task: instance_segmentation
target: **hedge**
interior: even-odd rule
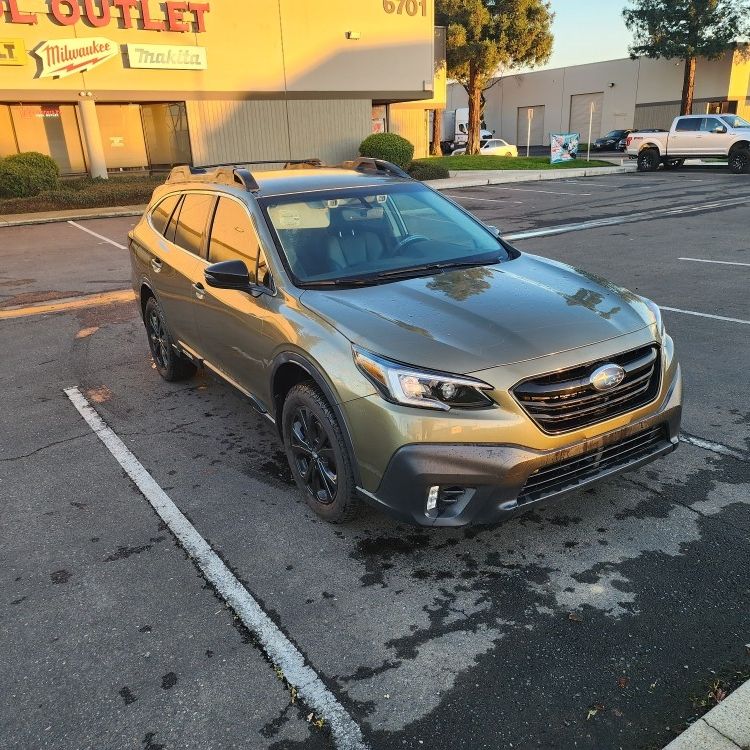
[[[414,153],[414,146],[409,141],[394,133],[377,133],[369,136],[362,141],[359,148],[359,156],[386,160],[404,169],[411,163]]]
[[[0,197],[23,197],[34,196],[45,190],[51,190],[57,186],[59,179],[59,169],[56,163],[50,157],[37,152],[25,152],[0,159]]]
[[[415,179],[422,181],[444,179],[450,176],[449,171],[444,167],[440,165],[432,164],[426,162],[414,161],[409,166],[407,170],[410,176]]]

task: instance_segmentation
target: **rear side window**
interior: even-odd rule
[[[208,218],[215,199],[212,195],[196,193],[187,193],[184,197],[179,212],[174,241],[180,247],[196,255],[200,255]]]
[[[155,230],[164,235],[167,224],[175,209],[179,200],[180,195],[171,195],[161,201],[153,210],[151,214],[151,222]]]
[[[701,119],[699,118],[682,118],[678,120],[676,127],[676,131],[697,131],[700,129]]]
[[[209,243],[209,263],[215,263],[230,260],[243,260],[248,268],[251,279],[254,283],[259,249],[259,242],[251,220],[245,207],[236,201],[225,198],[220,198],[217,206],[212,225]]]

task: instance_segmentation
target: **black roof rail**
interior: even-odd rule
[[[403,178],[411,179],[410,175],[401,168],[394,164],[386,160],[363,157],[358,157],[355,159],[342,162],[338,167],[344,169],[352,169],[358,171],[373,171]]]

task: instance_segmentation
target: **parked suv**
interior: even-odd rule
[[[455,203],[386,162],[361,159],[330,169],[311,161],[255,174],[242,167],[207,169],[175,168],[129,236],[134,282],[156,368],[166,381],[188,377],[202,364],[236,387],[277,428],[296,482],[315,513],[334,523],[353,517],[360,499],[417,524],[449,526],[494,522],[670,452],[677,447],[682,398],[680,369],[657,305],[591,274],[517,250]]]

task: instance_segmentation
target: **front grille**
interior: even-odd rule
[[[654,344],[606,359],[524,381],[513,388],[512,393],[521,406],[540,428],[549,433],[561,433],[597,423],[647,404],[655,398],[658,392],[660,380],[660,348]],[[597,391],[591,384],[589,378],[598,367],[609,363],[619,364],[625,371],[625,377],[619,385],[607,391]]]
[[[661,425],[635,434],[595,450],[545,466],[532,474],[526,482],[518,499],[519,504],[531,502],[567,489],[572,489],[584,481],[614,468],[624,466],[653,453],[665,445],[667,438],[666,427]]]

